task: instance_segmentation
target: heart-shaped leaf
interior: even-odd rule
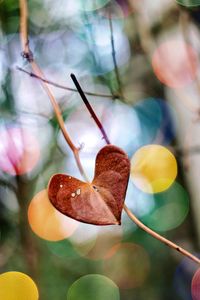
[[[130,163],[128,157],[124,151],[113,145],[107,145],[99,151],[96,158],[95,171],[95,175],[93,180],[91,183],[85,182],[64,174],[56,174],[50,179],[48,187],[48,195],[51,202],[54,206],[57,209],[62,213],[72,218],[85,223],[101,225],[121,224],[121,215],[126,193],[130,170]]]

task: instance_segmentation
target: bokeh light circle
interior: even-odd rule
[[[151,194],[140,192],[141,196],[139,197],[140,199],[145,198],[146,206],[150,205],[151,210],[141,217],[142,222],[143,222],[149,227],[156,231],[165,232],[176,228],[182,224],[186,218],[188,214],[189,210],[189,198],[188,194],[182,186],[178,182],[174,182],[172,186],[164,192],[160,193],[154,194],[154,206],[151,206],[151,203],[148,201],[151,200]]]
[[[87,255],[95,245],[98,234],[99,227],[89,224],[84,223],[80,223],[79,227],[69,239],[72,244],[73,247],[78,255],[83,256],[87,256]]]
[[[180,40],[170,40],[161,44],[155,51],[152,58],[152,66],[155,74],[160,81],[164,84],[172,88],[181,88],[190,83],[195,79],[197,73],[198,65],[198,56],[194,48],[190,45]]]
[[[131,160],[131,178],[133,182],[138,188],[147,193],[158,193],[164,191],[170,187],[174,181],[177,175],[177,163],[175,158],[173,154],[166,148],[160,145],[153,144],[142,147],[136,151]]]
[[[79,257],[79,256],[73,247],[73,246],[69,239],[63,239],[65,240],[55,241],[46,241],[46,243],[45,243],[49,251],[53,254],[61,258],[69,258],[71,259]]]
[[[183,6],[188,7],[196,7],[200,6],[200,0],[176,0],[177,3]]]
[[[5,300],[17,300],[15,299],[25,300],[29,299],[30,300],[37,300],[39,299],[39,295],[37,287],[33,280],[28,276],[24,273],[11,271],[12,272],[7,272],[0,275],[0,299]]]
[[[117,226],[113,225],[109,226],[96,226],[89,224],[84,223],[80,223],[76,231],[70,236],[69,240],[73,248],[78,255],[87,258],[91,260],[102,260],[110,248],[121,241],[123,232],[121,226]]]
[[[149,272],[150,266],[149,256],[148,255],[144,248],[139,245],[131,243],[122,243],[114,246],[108,251],[105,257],[104,266],[104,270],[106,275],[114,281],[120,288],[125,289],[129,289],[133,288],[140,287],[144,284]]]
[[[200,300],[200,268],[199,268],[194,275],[192,281],[191,288],[192,296],[193,300]]]
[[[115,102],[107,108],[103,122],[104,127],[110,139],[111,143],[125,150],[126,152],[131,153],[135,145],[135,141],[137,141],[139,136],[142,134],[139,119],[136,111],[131,109],[130,105],[125,104],[121,101],[115,100]]]
[[[116,88],[116,77],[112,74],[107,73],[114,70],[114,65],[111,59],[112,55],[112,49],[110,39],[110,33],[108,29],[109,23],[108,19],[104,17],[100,14],[93,15],[93,17],[89,14],[88,18],[83,18],[73,19],[70,26],[75,33],[77,38],[84,42],[82,47],[84,50],[84,46],[88,45],[92,54],[93,58],[89,57],[87,59],[87,66],[85,63],[86,52],[82,54],[82,60],[78,66],[85,72],[87,70],[95,76],[104,74],[109,80],[114,89]],[[125,68],[129,62],[131,54],[130,45],[127,37],[124,33],[123,26],[123,22],[119,19],[113,19],[112,23],[113,29],[113,39],[115,47],[115,52],[116,62],[119,69],[120,75],[122,70],[121,67]],[[102,31],[104,33],[102,36]],[[77,52],[77,48],[75,51]]]
[[[58,241],[67,238],[72,235],[78,226],[79,222],[76,221],[62,214],[53,207],[48,198],[47,190],[45,189],[35,195],[29,205],[28,212],[28,218],[29,224],[34,233],[43,239],[50,241]]]
[[[140,126],[140,131],[138,135],[135,139],[135,150],[142,146],[153,143],[158,143],[164,145],[169,144],[174,138],[176,134],[176,121],[177,117],[174,112],[171,106],[165,101],[161,99],[155,98],[148,98],[141,100],[136,103],[133,108],[136,113],[139,120]]]
[[[116,285],[113,281],[106,277],[102,275],[96,274],[91,274],[82,277],[73,283],[71,287],[69,288],[67,296],[67,300],[100,300],[120,300],[119,288]]]
[[[122,238],[122,230],[121,226],[106,226],[98,229],[98,233],[95,240],[93,245],[86,255],[86,257],[92,260],[98,260],[103,259],[109,249],[116,244],[121,242]]]
[[[0,147],[0,169],[9,174],[14,175],[21,175],[30,172],[37,164],[40,157],[40,148],[38,143],[35,137],[31,133],[28,129],[23,128],[19,127],[12,127],[6,128],[2,127],[0,130],[0,138],[1,142]]]

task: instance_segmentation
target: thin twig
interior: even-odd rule
[[[94,120],[101,132],[107,144],[110,144],[110,142],[104,129],[96,114],[93,109],[86,97],[79,83],[74,74],[72,74],[70,75],[83,101],[87,108]]]
[[[116,56],[115,45],[114,41],[113,28],[111,12],[109,10],[109,19],[110,36],[112,51],[112,58],[113,60],[115,73],[118,84],[118,86],[119,92],[121,97],[124,98],[122,89],[122,85],[120,77],[119,70],[117,64]]]
[[[193,255],[189,252],[180,247],[174,243],[165,238],[149,228],[149,227],[146,226],[140,221],[138,219],[128,208],[124,203],[124,209],[129,217],[136,225],[149,234],[158,240],[177,251],[186,256],[192,260],[200,264],[200,259]]]
[[[192,260],[200,264],[200,260],[189,252],[180,247],[179,246],[160,235],[146,226],[128,209],[128,208],[124,203],[124,209],[127,214],[132,221],[139,227],[146,232],[156,239],[173,249],[177,251],[186,256]],[[89,103],[80,87],[76,78],[73,74],[71,76],[74,82],[76,82],[76,85],[79,92],[80,93],[83,100],[92,117],[96,123],[98,127],[101,131],[105,132],[103,126],[100,121],[97,117],[92,107]],[[109,143],[109,139],[107,143],[108,145]],[[87,102],[85,100],[86,98]],[[98,125],[101,124],[101,126]]]
[[[20,25],[21,41],[23,52],[22,54],[24,58],[28,59],[27,60],[30,64],[34,73],[37,77],[45,78],[45,77],[43,73],[35,61],[32,53],[29,47],[28,34],[28,27],[27,23],[28,13],[27,0],[20,0]],[[76,147],[73,143],[65,127],[64,119],[63,118],[58,104],[55,98],[47,84],[45,82],[41,81],[41,85],[48,95],[52,105],[60,127],[64,137],[67,143],[71,149],[73,153],[78,167],[81,174],[86,181],[88,181],[88,179],[85,173],[80,160],[79,153],[79,148]]]
[[[48,84],[61,89],[74,92],[77,92],[77,90],[73,88],[68,87],[64,85],[62,85],[50,80],[39,76],[32,72],[30,72],[22,68],[17,66],[16,69],[30,76],[40,80]],[[86,95],[99,97],[108,98],[114,99],[114,98],[118,97],[118,95],[114,95],[106,94],[96,93],[85,91],[84,92]]]

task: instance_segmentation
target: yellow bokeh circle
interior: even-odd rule
[[[174,156],[167,148],[160,145],[152,144],[140,148],[133,156],[131,160],[131,178],[133,182],[138,188],[144,192],[149,193],[156,193],[163,192],[171,186],[175,179],[177,175],[177,164],[176,160]]]
[[[18,299],[23,300],[37,300],[39,299],[39,295],[37,287],[33,280],[27,275],[23,273],[19,272],[15,272],[13,271],[11,272],[7,272],[0,275],[0,299],[5,300],[14,300]]]

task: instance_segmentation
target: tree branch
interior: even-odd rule
[[[43,81],[43,82],[58,88],[69,91],[76,92],[78,91],[76,89],[65,86],[52,81],[39,76],[32,72],[28,72],[28,71],[22,68],[17,66],[16,69],[26,74],[39,80]],[[114,98],[119,97],[119,95],[114,95],[106,94],[96,93],[85,91],[84,92],[85,94],[89,96],[93,96],[107,98],[116,99]]]
[[[189,252],[180,247],[176,244],[165,238],[149,228],[150,227],[145,226],[128,208],[124,203],[124,209],[127,214],[132,221],[139,227],[144,231],[146,232],[156,239],[165,244],[171,248],[177,251],[186,256],[192,260],[200,264],[200,259],[193,255]]]
[[[27,24],[27,18],[28,14],[27,1],[25,0],[20,0],[20,13],[21,11],[20,26],[21,38],[23,53],[23,57],[27,59],[27,60],[31,65],[35,75],[39,77],[44,78],[43,74],[39,67],[34,60],[32,53],[29,48]],[[85,176],[85,174],[80,161],[79,153],[79,149],[75,147],[68,134],[65,128],[64,121],[58,105],[56,101],[47,84],[43,80],[41,84],[44,89],[48,95],[52,104],[59,124],[66,141],[72,150],[81,174]],[[135,223],[142,229],[152,236],[173,249],[179,252],[188,257],[195,262],[200,263],[200,260],[196,257],[182,248],[161,236],[149,228],[139,221],[135,215],[127,208],[124,203],[124,209],[131,220]],[[110,143],[106,135],[102,125],[88,101],[80,87],[79,92],[81,96],[84,100],[85,105],[91,114],[98,127],[103,134],[104,131],[104,137],[107,143]],[[113,34],[112,23],[111,18],[109,22],[111,31],[111,40],[113,52],[113,60],[115,64],[115,68],[116,76],[119,75],[117,67],[114,46]]]

